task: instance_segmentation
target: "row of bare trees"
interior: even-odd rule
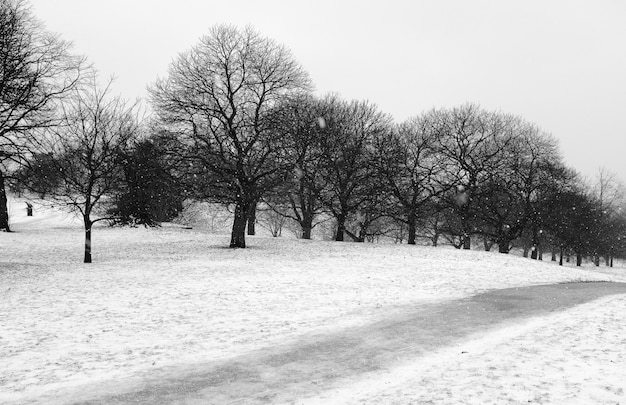
[[[37,192],[52,203],[80,212],[85,228],[85,262],[91,262],[91,229],[98,220],[152,223],[156,212],[175,215],[183,197],[227,205],[234,210],[230,247],[245,248],[246,229],[252,233],[259,204],[300,225],[302,238],[311,238],[313,229],[324,220],[334,219],[336,240],[366,241],[388,234],[414,245],[421,236],[436,244],[443,238],[458,247],[471,248],[472,240],[481,239],[485,247],[495,244],[506,254],[515,243],[531,250],[534,257],[545,246],[560,252],[609,257],[622,254],[625,229],[614,179],[602,178],[595,196],[585,190],[577,176],[563,164],[555,139],[519,117],[485,110],[474,104],[425,112],[399,124],[369,102],[343,100],[336,95],[313,97],[310,77],[285,47],[253,30],[221,25],[213,28],[196,46],[175,58],[167,75],[148,88],[154,119],[142,126],[136,106],[110,95],[110,84],[101,87],[91,66],[69,52],[68,44],[44,30],[21,0],[0,0],[2,75],[0,82],[0,228],[9,231],[4,178],[10,179],[17,189]],[[155,208],[153,199],[164,203]]]

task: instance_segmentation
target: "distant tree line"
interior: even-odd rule
[[[298,224],[300,237],[310,239],[315,226],[332,219],[335,241],[371,242],[386,236],[412,245],[424,240],[435,246],[444,242],[466,250],[479,244],[487,250],[495,246],[504,254],[516,246],[537,260],[549,252],[553,261],[575,257],[580,266],[583,257],[592,257],[597,265],[602,256],[610,266],[614,257],[625,257],[626,226],[621,185],[611,174],[601,170],[596,183],[588,186],[561,158],[556,139],[521,117],[483,109],[476,103],[426,111],[399,124],[370,102],[344,100],[336,95],[314,96],[310,77],[285,47],[249,28],[240,29],[222,24],[213,28],[195,46],[172,61],[168,74],[148,88],[153,118],[141,121],[138,107],[110,94],[110,83],[101,87],[94,71],[82,58],[71,55],[67,44],[45,30],[31,15],[26,3],[18,0],[0,0],[0,45],[2,69],[0,91],[0,228],[10,231],[5,189],[9,184],[17,192],[33,192],[54,204],[80,213],[85,227],[85,262],[91,262],[91,226],[97,222],[153,225],[176,218],[187,199],[227,205],[234,211],[230,247],[246,248],[246,234],[253,234],[259,208],[272,215],[272,233],[276,235],[286,219]]]

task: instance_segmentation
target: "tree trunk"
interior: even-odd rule
[[[257,206],[257,202],[255,201],[254,203],[250,204],[250,206],[247,211],[247,234],[250,236],[254,236],[255,234],[256,216]]]
[[[438,245],[439,234],[437,233],[436,233],[431,237],[432,245],[433,247],[437,247]]]
[[[524,258],[528,258],[529,250],[530,249],[526,246],[524,246],[523,249],[523,256]]]
[[[310,223],[301,223],[302,231],[302,239],[306,239],[309,240],[311,239],[312,227]]]
[[[469,234],[464,234],[463,237],[463,243],[462,245],[464,250],[470,250],[471,248],[471,238]]]
[[[598,254],[595,254],[594,259],[594,265],[597,267],[599,267],[600,262],[600,258]]]
[[[582,265],[582,254],[578,253],[576,255],[576,266],[579,267]]]
[[[510,241],[507,239],[501,239],[498,241],[499,253],[501,253],[508,254],[510,249]]]
[[[612,269],[613,265],[613,256],[611,256],[610,259],[610,266]]]
[[[541,250],[539,250],[538,256],[538,260],[542,261],[543,259],[543,251]]]
[[[91,244],[91,240],[92,224],[90,220],[85,218],[84,222],[85,232],[85,238],[84,259],[84,263],[92,263]]]
[[[563,257],[564,255],[563,248],[561,245],[559,252],[559,265],[562,266],[563,264]]]
[[[344,241],[345,227],[345,221],[346,219],[344,215],[339,215],[337,218],[337,227],[335,241]]]
[[[605,266],[609,267],[610,263],[610,259],[609,255],[607,255],[603,258],[605,258]]]
[[[408,241],[407,243],[411,245],[415,245],[416,243],[416,219],[413,215],[409,215],[407,225],[408,223]]]
[[[533,260],[537,260],[538,256],[538,252],[537,247],[536,245],[533,245],[531,249],[531,259]]]
[[[245,237],[247,220],[247,216],[249,205],[244,202],[237,202],[235,209],[235,211],[231,236],[230,248],[246,248]]]
[[[556,252],[553,247],[551,250],[551,261],[557,261],[556,256],[557,256]]]
[[[493,244],[488,238],[484,238],[483,241],[483,246],[485,251],[490,251],[493,245]]]
[[[0,231],[3,230],[7,232],[10,232],[8,212],[8,202],[5,190],[5,183],[4,176],[2,170],[0,170]]]

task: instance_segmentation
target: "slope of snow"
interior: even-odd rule
[[[125,377],[160,366],[227,358],[268,345],[279,344],[302,335],[368,323],[409,305],[466,297],[490,289],[581,280],[626,281],[622,268],[612,269],[608,275],[593,268],[579,269],[488,252],[396,245],[340,243],[257,237],[248,238],[249,250],[227,250],[228,236],[170,226],[157,229],[97,228],[93,235],[94,264],[81,264],[83,236],[79,220],[56,211],[36,209],[34,218],[26,217],[20,200],[11,200],[13,233],[0,233],[0,365],[0,402],[22,403],[69,390],[84,383]],[[614,314],[592,307],[613,321],[606,328],[618,328],[617,322],[624,322],[624,312]],[[503,343],[510,356],[503,358],[505,362],[522,356],[514,344]],[[625,303],[622,296],[610,302],[618,308]],[[564,325],[579,318],[564,313]],[[576,333],[556,325],[554,331]],[[471,363],[480,366],[481,358]]]

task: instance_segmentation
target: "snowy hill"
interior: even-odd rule
[[[23,403],[70,390],[87,383],[119,379],[157,367],[226,358],[270,345],[276,345],[306,335],[368,323],[412,306],[467,297],[486,290],[569,281],[626,281],[625,268],[572,268],[492,252],[460,251],[447,247],[436,248],[386,244],[363,244],[310,241],[282,238],[250,237],[248,250],[227,250],[229,235],[216,235],[172,226],[154,229],[98,227],[93,234],[94,264],[81,264],[83,232],[77,219],[54,209],[46,210],[36,206],[34,217],[26,217],[25,202],[14,198],[10,201],[13,233],[0,233],[0,320],[0,361],[3,371],[0,381],[0,402]]]

